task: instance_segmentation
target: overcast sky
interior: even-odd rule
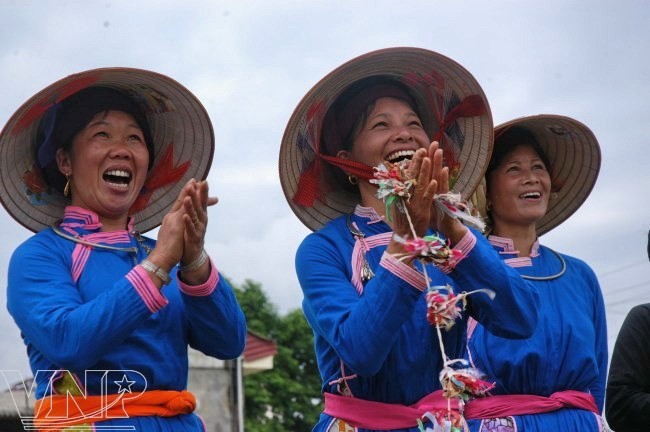
[[[650,265],[645,251],[650,220],[650,133],[650,3],[646,0],[445,1],[325,0],[207,0],[203,1],[129,0],[0,0],[0,125],[4,125],[17,108],[40,89],[70,74],[98,67],[126,66],[152,70],[172,77],[191,90],[205,104],[215,128],[216,151],[208,182],[221,203],[211,209],[206,248],[222,272],[238,285],[248,279],[259,282],[282,313],[300,307],[301,295],[293,265],[295,250],[308,231],[292,213],[281,191],[277,167],[279,146],[287,120],[304,94],[323,76],[342,63],[367,51],[394,46],[414,46],[430,49],[453,58],[474,74],[489,99],[495,124],[526,115],[548,113],[572,116],[589,126],[600,141],[603,159],[599,179],[589,199],[568,221],[541,238],[542,243],[588,262],[599,277],[608,311],[610,350],[624,316],[633,305],[650,301]],[[30,375],[23,343],[5,305],[6,268],[12,251],[30,235],[0,207],[0,271],[3,283],[0,293],[0,370],[19,369]]]

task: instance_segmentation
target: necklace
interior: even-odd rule
[[[375,275],[370,266],[366,258],[366,252],[364,247],[362,247],[362,261],[361,278],[364,283],[374,277]],[[346,220],[347,228],[351,233],[358,241],[363,242],[365,234],[355,227],[352,221],[352,214],[348,214]]]
[[[562,256],[557,252],[550,248],[546,248],[551,252],[558,258],[562,266],[559,272],[553,275],[545,276],[533,276],[521,275],[524,279],[538,281],[547,281],[556,279],[560,277],[565,273],[566,269],[566,263]]]
[[[137,263],[135,257],[137,256],[138,248],[134,246],[132,247],[122,247],[114,246],[91,242],[78,237],[73,236],[61,231],[58,227],[53,225],[51,227],[54,233],[65,239],[94,248],[124,252],[128,252],[133,254],[134,264],[135,266]],[[135,231],[131,234],[142,247],[145,251],[147,255],[151,252],[151,248],[145,244],[144,239],[139,232]]]

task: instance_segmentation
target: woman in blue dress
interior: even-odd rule
[[[589,266],[579,259],[559,253],[539,243],[539,237],[564,221],[584,202],[594,185],[600,166],[600,153],[597,141],[589,129],[571,118],[551,115],[540,115],[513,120],[496,128],[494,149],[486,175],[486,206],[490,227],[488,239],[504,261],[537,287],[540,298],[538,325],[530,339],[509,340],[490,333],[482,324],[471,322],[468,331],[468,357],[476,367],[486,374],[486,380],[494,382],[493,396],[471,402],[467,408],[466,416],[481,418],[469,421],[472,431],[520,432],[561,430],[586,432],[603,430],[602,414],[607,368],[607,340],[604,302],[596,276]]]
[[[40,430],[82,430],[205,431],[205,425],[193,411],[197,401],[187,389],[188,345],[220,359],[237,358],[244,348],[246,329],[244,316],[227,281],[221,276],[203,247],[208,221],[207,207],[217,202],[208,196],[206,178],[215,144],[209,117],[199,101],[185,88],[166,76],[138,69],[112,68],[87,71],[59,80],[28,100],[11,118],[0,135],[1,186],[0,199],[12,217],[36,233],[14,251],[9,265],[7,306],[24,339],[36,386],[35,427]],[[140,235],[160,225],[157,241]]]
[[[482,178],[486,161],[479,157],[489,151],[491,136],[489,107],[480,86],[465,69],[440,54],[418,48],[395,48],[372,52],[347,62],[320,81],[298,105],[286,129],[280,153],[281,181],[292,210],[314,233],[308,235],[297,250],[296,269],[304,296],[303,311],[314,333],[316,355],[321,376],[325,407],[313,431],[418,431],[418,420],[446,403],[440,394],[439,374],[444,366],[436,329],[427,322],[426,280],[423,267],[411,258],[397,259],[404,250],[399,238],[411,235],[409,223],[401,212],[387,213],[386,204],[376,197],[377,189],[371,182],[374,165],[411,158],[410,175],[418,184],[406,206],[418,237],[437,229],[456,251],[454,258],[438,265],[427,264],[426,273],[432,286],[452,285],[457,292],[488,288],[497,293],[494,301],[482,293],[469,296],[468,312],[493,332],[505,338],[528,337],[536,324],[536,293],[515,271],[504,265],[480,233],[443,214],[432,205],[434,194],[446,192],[452,181],[459,192],[467,192]],[[451,359],[463,355],[466,317],[443,335],[444,350]]]

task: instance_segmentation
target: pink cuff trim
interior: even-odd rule
[[[477,240],[475,236],[472,231],[468,230],[466,234],[457,244],[454,249],[461,252],[463,258],[468,255],[475,245]]]
[[[422,291],[426,290],[427,286],[425,278],[423,274],[414,268],[400,261],[387,252],[384,252],[380,261],[380,265],[392,273],[419,290]]]
[[[449,259],[448,264],[437,266],[443,273],[447,274],[451,273],[460,262],[469,254],[476,244],[477,241],[475,235],[468,229],[466,234],[456,245],[453,249],[456,253],[452,254],[452,257]]]
[[[131,283],[136,291],[142,299],[150,312],[154,313],[161,309],[168,304],[168,300],[164,297],[149,277],[147,271],[138,265],[133,268],[126,276],[127,280]]]
[[[219,274],[211,259],[210,260],[210,267],[211,269],[210,274],[206,282],[200,285],[193,286],[185,283],[178,277],[180,291],[187,295],[194,296],[206,296],[211,294],[215,289],[219,281]]]

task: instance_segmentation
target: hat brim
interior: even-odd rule
[[[190,179],[205,179],[210,169],[214,151],[214,132],[207,112],[201,103],[188,89],[167,76],[146,70],[130,68],[101,68],[74,74],[55,82],[32,97],[19,108],[8,121],[0,134],[0,200],[7,211],[14,219],[31,231],[36,232],[54,224],[60,219],[69,200],[60,193],[46,184],[35,161],[35,145],[40,119],[50,107],[84,88],[95,86],[103,86],[118,89],[132,97],[145,114],[151,130],[154,152],[152,156],[154,168],[172,150],[171,163],[167,162],[169,169],[188,163],[188,167],[179,179],[151,191],[145,206],[133,215],[136,229],[143,233],[160,225],[164,216],[171,208],[184,184]]]
[[[552,192],[546,213],[536,224],[537,235],[541,236],[559,225],[570,217],[586,200],[595,185],[600,168],[601,160],[601,154],[598,142],[592,131],[582,123],[569,117],[558,115],[543,114],[514,119],[499,125],[495,129],[495,136],[507,128],[515,126],[528,130],[535,138],[551,163],[551,188]]]
[[[297,204],[293,199],[296,194],[300,177],[313,161],[319,148],[320,133],[325,114],[340,94],[351,85],[360,80],[374,76],[394,78],[407,86],[421,107],[426,107],[422,113],[424,123],[431,123],[441,132],[440,141],[446,155],[452,155],[455,163],[452,189],[467,198],[484,176],[493,142],[493,121],[487,98],[475,78],[462,66],[445,56],[425,49],[408,47],[399,47],[374,51],[352,59],[331,72],[310,89],[295,109],[286,127],[280,148],[279,167],[281,184],[288,203],[299,219],[311,230],[317,230],[336,217],[352,212],[359,201],[358,195],[330,186],[326,192],[317,197],[313,205],[308,207]],[[449,113],[469,96],[476,97],[483,109],[481,115],[469,116],[460,116],[439,130]]]

